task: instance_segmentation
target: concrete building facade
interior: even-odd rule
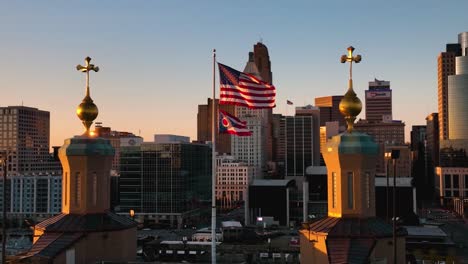
[[[379,154],[377,159],[376,170],[377,175],[385,175],[386,169],[384,158],[385,154],[385,145],[394,146],[401,146],[408,149],[407,153],[409,153],[409,147],[405,145],[405,137],[404,130],[405,124],[400,121],[384,122],[372,123],[365,120],[359,120],[354,126],[356,130],[360,132],[365,133],[371,136],[379,146]],[[412,175],[411,173],[407,174],[406,169],[404,174],[402,170],[398,169],[399,174],[406,176]],[[410,163],[411,160],[408,154],[408,158],[406,161]],[[410,165],[404,165],[404,167],[410,167]],[[399,161],[400,165],[402,163]]]
[[[376,80],[369,82],[369,89],[365,91],[365,112],[366,120],[370,122],[376,122],[389,121],[393,120],[392,115],[392,91],[390,88],[390,82],[388,81],[374,79]]]
[[[217,202],[222,209],[229,209],[238,206],[245,201],[249,184],[252,182],[254,173],[254,167],[250,166],[243,162],[236,161],[233,156],[224,155],[216,157],[217,169],[217,179],[215,187]]]
[[[7,107],[0,107],[0,152],[7,152],[8,157],[7,170],[9,176],[18,175],[25,173],[53,171],[56,167],[51,160],[49,153],[50,143],[50,113],[36,108],[21,106],[9,106]]]

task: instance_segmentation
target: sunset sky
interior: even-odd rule
[[[85,76],[74,68],[78,64],[83,64],[86,56],[92,57],[92,62],[101,68],[100,72],[91,74],[91,95],[100,111],[97,121],[116,130],[140,133],[149,142],[155,133],[169,133],[189,136],[196,140],[196,123],[197,105],[205,103],[211,94],[212,68],[212,49],[216,48],[219,61],[239,70],[243,69],[254,44],[261,40],[269,49],[274,82],[277,89],[277,106],[273,112],[293,114],[294,108],[286,109],[286,99],[293,101],[296,106],[314,103],[314,97],[345,94],[349,68],[338,61],[349,45],[356,47],[355,53],[363,56],[362,62],[354,68],[354,88],[362,101],[369,81],[375,78],[391,81],[394,119],[404,120],[408,132],[412,125],[425,124],[425,117],[432,112],[437,112],[437,56],[449,42],[457,42],[457,34],[468,30],[468,0],[370,1],[331,1],[117,1],[32,1],[0,1],[0,44],[1,48],[0,73],[0,106],[23,105],[51,111],[51,145],[62,145],[64,139],[82,133],[82,126],[74,111],[84,96]],[[359,117],[364,118],[364,110]]]

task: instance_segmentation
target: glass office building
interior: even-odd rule
[[[146,219],[151,219],[157,222],[165,222],[171,225],[181,224],[204,204],[209,202],[211,198],[211,148],[204,144],[182,143],[143,143],[138,147],[122,147],[121,152],[121,173],[119,182],[120,212],[127,213],[133,209],[137,216]]]

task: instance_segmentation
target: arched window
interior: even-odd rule
[[[75,175],[74,184],[75,182],[74,190],[75,188],[74,199],[75,204],[78,208],[80,206],[81,194],[81,183],[80,172],[76,172]]]

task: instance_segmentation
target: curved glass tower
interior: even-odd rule
[[[456,67],[455,71],[455,75],[448,76],[448,110],[450,118],[449,119],[449,139],[468,139],[468,56],[460,56],[455,58]],[[459,40],[461,40],[461,35],[465,35],[464,41],[468,42],[468,32],[464,32],[459,35]],[[460,42],[461,46],[466,50],[468,49],[468,45],[464,45]]]

